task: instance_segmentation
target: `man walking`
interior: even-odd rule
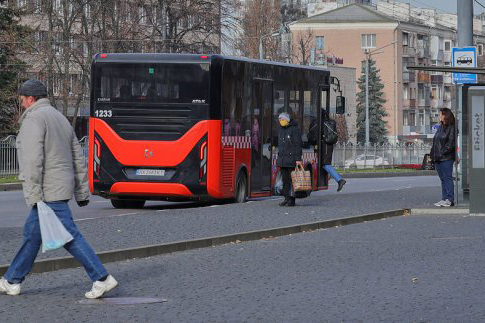
[[[86,298],[98,298],[118,285],[117,281],[108,273],[93,250],[76,227],[67,202],[74,196],[78,204],[81,208],[89,203],[88,177],[81,148],[73,129],[67,119],[51,105],[47,97],[47,90],[42,82],[35,80],[29,80],[22,84],[19,90],[21,105],[25,110],[20,119],[21,126],[17,139],[17,148],[20,171],[19,179],[22,181],[24,197],[31,210],[24,226],[24,239],[21,247],[4,276],[0,281],[0,291],[10,295],[20,295],[20,285],[31,270],[42,242],[36,203],[43,200],[55,213],[66,229],[74,238],[63,247],[82,264],[93,282],[92,289],[84,294]]]

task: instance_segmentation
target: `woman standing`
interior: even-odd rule
[[[454,188],[452,175],[453,171],[453,166],[455,159],[456,140],[455,123],[455,118],[451,110],[447,108],[442,108],[440,111],[440,126],[434,137],[430,154],[433,160],[441,182],[442,192],[442,199],[433,205],[441,207],[447,207],[454,206]]]
[[[296,165],[302,165],[302,148],[301,131],[297,124],[290,116],[287,112],[283,112],[278,117],[280,125],[278,132],[278,156],[276,165],[280,167],[280,172],[282,176],[284,201],[280,203],[280,206],[288,206],[290,207],[295,206],[295,195],[292,186],[291,171],[294,170]]]

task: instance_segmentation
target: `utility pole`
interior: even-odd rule
[[[456,113],[458,121],[457,130],[459,129],[459,140],[457,140],[459,151],[463,160],[459,165],[454,164],[458,179],[456,186],[455,193],[458,205],[459,189],[463,189],[467,187],[469,182],[467,176],[467,169],[469,164],[467,148],[468,132],[468,126],[463,127],[468,123],[462,121],[469,117],[468,116],[467,106],[464,106],[462,100],[462,85],[456,84]],[[473,46],[473,0],[457,0],[457,23],[458,47],[469,47]],[[468,198],[468,189],[463,191],[464,200]],[[464,183],[466,187],[462,187]]]
[[[369,137],[369,76],[368,78],[369,70],[369,57],[368,50],[365,50],[365,146],[368,147],[370,143]]]

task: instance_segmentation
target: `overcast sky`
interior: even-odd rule
[[[452,13],[456,13],[457,7],[457,2],[462,0],[401,0],[401,2],[411,3],[414,7],[423,7],[434,8],[439,9],[445,12]],[[482,13],[485,9],[478,4],[473,0],[474,4],[474,13],[477,14]],[[482,4],[485,6],[485,0],[477,0]]]

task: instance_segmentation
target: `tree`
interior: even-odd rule
[[[347,143],[349,139],[347,123],[346,120],[345,115],[337,114],[334,117],[334,118],[336,122],[338,137],[338,142],[341,143]]]
[[[303,9],[301,5],[298,5],[292,2],[290,3],[286,3],[281,6],[281,11],[282,23],[285,24],[307,17],[307,14],[305,10],[301,10]]]
[[[296,38],[296,43],[294,44],[295,48],[296,46],[295,51],[290,51],[296,53],[291,56],[291,62],[303,65],[310,65],[311,55],[311,49],[314,44],[314,34],[313,29],[308,28],[306,31],[300,31],[295,34]]]
[[[383,90],[384,86],[379,75],[379,70],[376,66],[376,62],[371,58],[368,60],[369,64],[369,74],[368,81],[369,95],[368,99],[369,103],[369,139],[370,143],[383,143],[387,141],[387,136],[388,132],[387,127],[387,121],[383,119],[388,115],[383,107],[386,101],[384,98]],[[361,75],[358,81],[359,92],[357,94],[357,141],[361,143],[365,142],[365,76],[365,64],[364,62],[362,69]]]
[[[22,80],[22,76],[25,69],[25,63],[16,57],[16,52],[22,50],[22,44],[17,40],[25,38],[26,33],[26,29],[19,24],[19,16],[20,12],[11,8],[2,6],[2,1],[0,1],[0,135],[4,135],[10,133],[14,133],[17,126],[16,120],[20,113],[17,96],[17,90]]]
[[[260,39],[262,39],[265,56],[277,61],[283,59],[278,38],[272,34],[281,31],[281,24],[280,1],[276,0],[247,0],[242,21],[243,34],[240,49],[245,56],[252,58],[259,59],[259,47]]]

